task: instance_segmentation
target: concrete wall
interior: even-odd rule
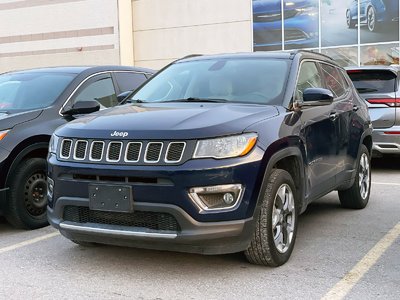
[[[118,0],[1,0],[0,4],[0,72],[11,70],[23,69],[41,66],[71,65],[120,64],[119,40]]]
[[[248,0],[132,0],[133,18],[134,62],[136,66],[143,66],[158,69],[175,59],[194,53],[216,53],[252,51],[252,2]]]

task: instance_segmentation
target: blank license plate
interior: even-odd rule
[[[89,184],[89,208],[92,210],[97,210],[115,212],[133,212],[133,195],[131,186],[114,185],[98,184]]]

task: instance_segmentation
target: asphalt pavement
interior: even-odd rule
[[[290,260],[283,267],[273,268],[252,265],[247,262],[242,254],[207,256],[172,252],[105,246],[87,248],[73,244],[50,227],[32,231],[15,230],[1,219],[0,224],[0,299],[220,299],[399,299],[400,289],[400,159],[375,159],[373,163],[372,191],[369,205],[363,210],[342,209],[339,205],[337,193],[333,192],[310,205],[307,210],[300,218],[296,245]]]

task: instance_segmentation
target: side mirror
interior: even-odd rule
[[[87,114],[98,111],[100,109],[100,105],[97,101],[93,100],[89,100],[91,101],[79,101],[74,104],[71,108],[63,111],[62,114],[67,115],[86,114]]]
[[[120,93],[117,97],[117,99],[118,103],[122,103],[123,99],[124,101],[126,97],[132,93],[132,91],[126,91],[122,93]]]
[[[304,90],[303,95],[303,101],[300,106],[315,106],[328,105],[332,103],[334,98],[333,94],[330,90],[321,88],[308,88]]]

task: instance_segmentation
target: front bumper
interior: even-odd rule
[[[374,129],[372,134],[373,142],[373,151],[382,154],[400,154],[400,134],[387,134],[393,132],[400,132],[400,126],[394,126],[388,129]]]
[[[59,162],[54,155],[49,154],[49,175],[54,181],[53,197],[49,198],[48,217],[50,224],[59,229],[63,235],[72,240],[84,241],[163,250],[180,251],[207,254],[216,254],[236,252],[245,250],[250,242],[254,228],[254,215],[264,171],[262,164],[263,151],[257,147],[247,156],[243,158],[220,160],[206,159],[189,161],[180,166],[151,166],[91,165],[72,162]],[[93,175],[124,178],[141,178],[142,182],[127,183],[125,180],[122,184],[132,186],[134,198],[134,212],[167,214],[172,215],[178,225],[176,230],[156,229],[144,226],[128,225],[109,221],[110,215],[102,216],[102,222],[92,219],[83,221],[65,217],[66,207],[75,207],[84,208],[88,216],[94,212],[89,210],[88,185],[94,181],[82,179]],[[188,194],[189,189],[195,187],[221,185],[240,184],[245,188],[240,203],[234,210],[220,211],[202,211],[190,198]],[[95,182],[118,185],[118,182]],[[83,175],[78,180],[73,174]]]

